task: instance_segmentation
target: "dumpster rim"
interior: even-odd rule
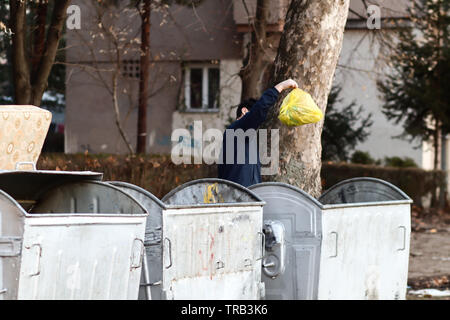
[[[358,207],[379,206],[387,206],[404,205],[413,203],[413,200],[409,200],[406,199],[402,200],[381,201],[371,202],[365,202],[349,203],[331,204],[327,204],[323,205],[323,210],[337,209],[342,208]]]
[[[137,216],[135,217],[142,216],[147,216],[150,214],[143,205],[139,201],[129,194],[117,187],[106,182],[102,181],[88,180],[83,181],[77,181],[65,183],[46,190],[42,193],[39,194],[39,199],[45,196],[49,192],[62,186],[70,185],[75,184],[93,184],[110,187],[130,198],[142,209],[143,213],[133,213],[135,214],[129,213],[91,213],[29,213],[24,210],[29,217],[38,216],[40,217],[45,216],[73,216],[77,215],[82,216],[115,216],[119,217],[120,216],[128,217]]]
[[[0,189],[0,194],[5,195],[7,199],[11,201],[18,207],[21,212],[23,216],[28,216],[29,214],[25,210],[19,203],[19,202],[6,192],[4,190]]]
[[[191,204],[183,205],[178,204],[170,205],[166,204],[165,210],[169,210],[174,209],[174,210],[181,209],[190,209],[211,208],[232,207],[262,207],[267,203],[263,201],[259,202],[253,202],[231,203],[219,203],[203,204],[205,203],[197,204]]]
[[[0,170],[0,176],[3,175],[13,174],[11,175],[20,174],[30,174],[43,175],[47,174],[50,175],[75,176],[101,176],[101,177],[105,174],[101,172],[91,171],[70,171],[50,170]]]
[[[400,195],[404,197],[404,199],[392,200],[388,201],[366,202],[362,202],[346,203],[347,205],[349,204],[368,203],[386,203],[392,201],[397,201],[395,202],[404,201],[402,202],[408,201],[408,203],[412,203],[413,201],[408,195],[396,186],[389,182],[378,178],[368,177],[354,177],[356,178],[352,178],[344,180],[334,185],[328,189],[324,191],[318,199],[320,203],[320,199],[333,190],[342,185],[350,182],[357,181],[368,181],[381,183],[399,193]],[[334,205],[332,206],[339,205],[337,204],[322,204],[325,205]]]
[[[237,183],[228,180],[216,178],[203,178],[189,181],[169,191],[166,195],[162,197],[161,201],[164,202],[167,207],[173,207],[177,206],[188,207],[198,207],[221,206],[225,206],[223,205],[232,206],[236,206],[236,204],[244,204],[261,205],[265,205],[265,201],[249,189]],[[167,199],[174,195],[176,193],[185,188],[195,184],[202,183],[204,182],[217,182],[229,185],[242,191],[251,196],[256,201],[246,202],[236,202],[230,203],[231,202],[216,203],[207,204],[209,203],[188,204],[186,205],[172,204],[166,204]]]
[[[301,194],[315,204],[321,209],[325,206],[321,203],[315,198],[303,190],[298,187],[282,182],[263,182],[261,183],[255,184],[248,187],[248,188],[252,190],[259,187],[270,186],[282,187],[293,190],[294,191]]]
[[[117,187],[124,186],[122,187],[127,187],[144,195],[150,198],[160,206],[160,208],[165,209],[167,205],[158,198],[153,194],[147,190],[131,183],[120,181],[104,181],[104,182],[112,185]]]

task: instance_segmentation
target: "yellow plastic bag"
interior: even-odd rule
[[[284,99],[280,108],[280,112],[278,117],[280,121],[289,126],[302,126],[300,125],[315,123],[319,121],[323,118],[323,114],[312,98],[309,93],[295,87]]]

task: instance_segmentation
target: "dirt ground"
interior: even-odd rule
[[[411,290],[416,290],[428,288],[443,289],[450,289],[450,209],[432,212],[426,212],[417,208],[413,207],[412,214],[412,229],[410,247],[410,257],[409,264],[408,285]],[[417,299],[415,297],[408,295],[407,299]],[[436,299],[433,297],[423,297],[430,299]],[[450,297],[440,298],[450,300]]]

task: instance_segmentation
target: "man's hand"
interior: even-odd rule
[[[279,92],[281,93],[282,91],[287,89],[290,88],[298,88],[298,84],[294,80],[290,79],[283,81],[275,85],[275,89]]]

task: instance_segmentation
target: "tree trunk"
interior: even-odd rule
[[[267,42],[266,29],[269,0],[257,0],[256,14],[255,15],[254,21],[250,22],[252,29],[250,42],[248,46],[247,54],[244,60],[244,65],[240,72],[240,74],[242,81],[242,86],[241,101],[250,98],[258,98],[261,93],[261,79],[265,69],[268,64],[265,60]]]
[[[25,45],[26,33],[26,4],[24,1],[14,0],[10,0],[10,26],[12,33],[12,57],[13,77],[15,101],[16,104],[29,104],[31,93],[29,62],[27,58]]]
[[[440,164],[441,164],[440,158],[441,152],[440,147],[440,141],[441,131],[440,122],[437,118],[435,121],[435,128],[433,140],[434,140],[434,166],[433,164],[434,170],[440,170],[441,168]]]
[[[44,0],[39,0],[36,4],[36,16],[37,24],[36,29],[34,33],[34,43],[32,53],[32,67],[31,82],[35,81],[36,76],[41,59],[44,51],[45,43],[45,34],[47,15],[48,1]]]
[[[37,39],[38,42],[39,62],[33,52],[31,62],[28,58],[27,51],[25,44],[26,34],[26,1],[16,0],[10,0],[10,25],[13,33],[12,38],[12,54],[13,76],[16,104],[31,104],[36,106],[40,106],[43,93],[47,87],[47,83],[55,58],[63,26],[65,21],[67,8],[70,4],[70,0],[59,0],[55,2],[52,14],[51,24],[48,29],[45,45],[41,48],[41,44],[42,39]],[[42,11],[39,15],[37,30],[41,37],[41,32],[45,32],[45,27],[46,19],[44,19],[44,4],[40,3]],[[33,72],[29,71],[31,67]],[[45,11],[47,10],[45,3]]]
[[[300,88],[310,93],[324,114],[335,70],[342,46],[345,25],[347,20],[349,5],[349,0],[322,1],[312,0],[292,0],[286,16],[286,20],[273,68],[272,84],[291,78],[297,81]],[[280,181],[295,185],[315,197],[321,195],[321,181],[320,177],[321,163],[321,134],[323,126],[323,121],[315,124],[298,127],[288,127],[280,123],[277,117],[282,99],[279,99],[277,106],[272,109],[264,126],[269,129],[275,129],[280,128],[279,155],[279,166],[277,175],[265,176],[264,180]]]
[[[435,121],[435,127],[433,139],[434,151],[434,160],[433,167],[435,172],[434,175],[434,181],[437,181],[437,175],[436,171],[441,169],[441,165],[440,156],[441,156],[440,149],[441,148],[440,143],[440,122],[437,118]],[[431,203],[431,207],[438,207],[438,198],[439,198],[438,194],[439,190],[435,189],[432,194]]]
[[[141,15],[141,45],[140,68],[139,96],[138,119],[137,146],[136,153],[146,153],[147,122],[147,108],[148,90],[149,68],[150,42],[150,27],[151,5],[152,0],[144,0]]]
[[[47,87],[47,81],[54,63],[63,27],[66,20],[66,12],[71,0],[59,0],[55,2],[52,14],[51,23],[48,29],[44,51],[39,64],[36,75],[32,83],[32,94],[30,102],[33,105],[40,106],[43,94]]]

